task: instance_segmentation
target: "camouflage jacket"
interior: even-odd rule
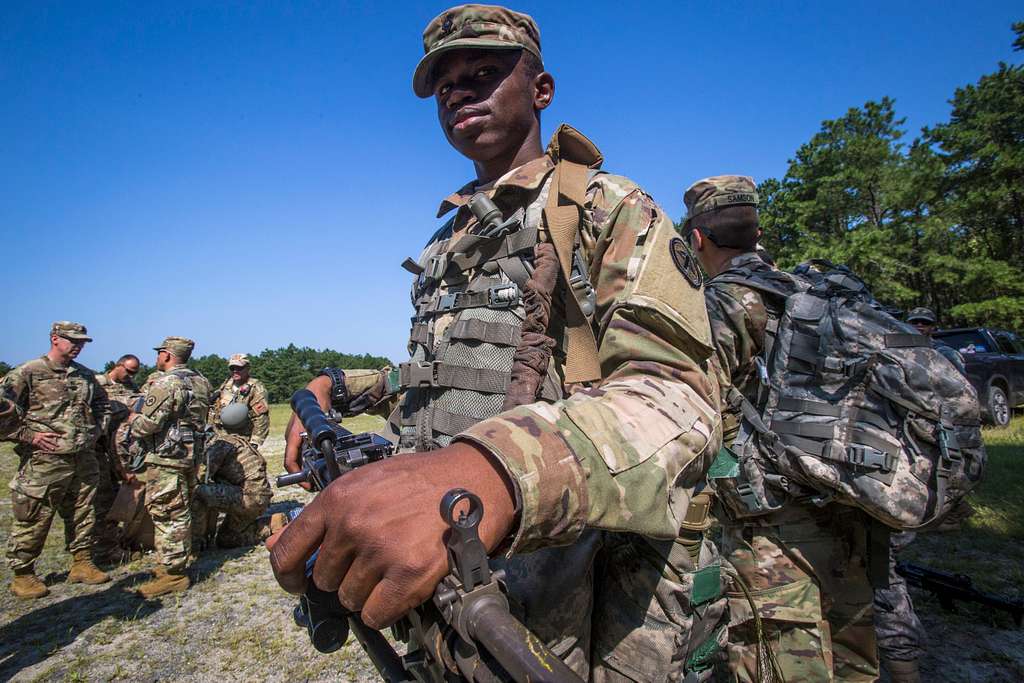
[[[174,371],[154,373],[144,387],[142,411],[130,424],[131,436],[140,440],[146,463],[180,467],[191,466],[191,461],[186,462],[182,459],[191,453],[190,440],[205,429],[205,417],[208,411],[209,383],[201,374],[180,368],[190,373],[190,379],[196,390],[190,390],[186,381]]]
[[[271,499],[272,492],[267,476],[266,461],[245,436],[231,433],[221,433],[206,447],[204,458],[200,461],[197,475],[200,483],[225,483],[240,487],[244,496]]]
[[[237,387],[229,377],[213,395],[209,411],[207,422],[219,432],[224,432],[220,419],[220,413],[223,408],[233,403],[242,403],[247,404],[250,423],[248,429],[242,432],[258,447],[265,441],[269,433],[270,420],[267,393],[263,384],[258,380],[250,377],[245,383]]]
[[[141,396],[142,392],[131,383],[127,384],[114,381],[105,373],[97,373],[95,377],[97,384],[104,389],[109,400],[112,418],[109,433],[115,431],[120,421],[128,415],[137,399]]]
[[[725,400],[729,387],[734,387],[749,400],[756,402],[756,394],[759,384],[758,372],[755,360],[763,351],[768,312],[761,292],[734,282],[723,282],[718,279],[736,269],[748,270],[773,269],[754,252],[748,252],[733,258],[728,269],[708,282],[704,292],[715,345],[716,364],[723,399],[722,412],[724,442],[730,444],[738,432],[740,421],[739,407],[730,407]]]
[[[10,436],[20,427],[23,416],[23,412],[17,404],[0,395],[0,439],[6,438]]]
[[[95,380],[93,371],[76,362],[66,366],[57,365],[45,355],[14,368],[1,380],[4,393],[22,412],[21,425],[8,434],[7,439],[30,444],[34,434],[41,432],[53,432],[61,435],[55,453],[68,454],[91,449],[99,435],[106,429],[111,414],[106,394]]]
[[[515,487],[520,524],[508,553],[572,543],[587,526],[666,539],[676,537],[695,485],[701,481],[720,444],[717,383],[709,376],[707,360],[712,354],[710,333],[696,263],[665,213],[632,180],[600,172],[589,178],[580,228],[580,249],[597,297],[591,324],[597,340],[602,379],[590,387],[564,387],[561,401],[532,403],[478,422],[455,437],[481,445],[501,462]],[[557,150],[553,144],[545,155],[507,173],[486,190],[507,217],[519,209],[537,210],[537,200],[554,168]],[[477,225],[466,203],[477,188],[471,182],[442,201],[438,217],[456,211],[450,228],[435,235],[420,258],[420,267],[451,249],[457,239]],[[437,316],[427,338],[439,339],[450,318]],[[560,329],[558,306],[554,306],[550,329]]]

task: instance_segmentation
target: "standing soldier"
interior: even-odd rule
[[[769,648],[786,681],[874,681],[878,668],[871,614],[873,594],[865,566],[867,516],[854,508],[833,504],[822,507],[790,499],[777,511],[744,520],[733,519],[725,508],[720,515],[723,531],[721,552],[737,570],[743,589],[731,594],[730,665],[741,681],[757,681],[765,661],[763,648]],[[782,312],[756,288],[737,281],[770,276],[776,270],[759,256],[758,195],[751,177],[724,175],[697,181],[683,196],[688,211],[684,228],[709,279],[705,293],[721,376],[724,443],[732,446],[740,429],[742,399],[755,405],[763,381],[766,329]]]
[[[199,481],[193,503],[193,540],[205,545],[215,536],[218,547],[229,548],[254,545],[266,539],[272,532],[270,520],[260,518],[268,508],[273,495],[267,476],[265,459],[248,439],[247,433],[250,429],[248,413],[245,404],[235,403],[225,407],[219,416],[223,431],[217,433],[215,440],[207,446],[204,458],[199,462],[198,475]],[[277,514],[275,527],[283,527],[284,515]],[[216,522],[221,511],[226,517],[217,529]]]
[[[209,383],[203,376],[185,366],[194,348],[194,342],[186,337],[167,337],[157,348],[156,366],[159,376],[145,386],[141,411],[130,416],[130,434],[140,441],[145,466],[141,476],[146,485],[145,504],[155,526],[155,541],[159,562],[154,578],[139,587],[140,594],[147,599],[168,593],[186,590],[191,585],[186,570],[191,549],[192,531],[191,503],[195,477],[195,460],[202,457],[204,433],[211,391]]]
[[[960,372],[966,376],[966,371],[964,359],[960,352],[941,340],[934,338],[934,333],[937,328],[937,319],[933,310],[923,307],[913,308],[906,318],[906,322],[916,328],[920,334],[927,336],[931,341],[932,347],[938,351],[957,368]]]
[[[250,376],[250,362],[247,354],[235,354],[230,357],[229,364],[231,375],[218,389],[211,404],[208,422],[218,431],[223,431],[220,415],[223,408],[234,403],[244,404],[248,410],[248,418],[244,434],[257,449],[262,445],[269,433],[270,420],[266,389],[260,381]]]
[[[312,580],[377,628],[388,625],[429,597],[448,570],[438,501],[453,487],[471,489],[485,505],[480,538],[506,572],[512,598],[521,607],[525,624],[585,680],[704,680],[725,639],[719,567],[713,548],[701,536],[705,516],[690,501],[720,446],[717,387],[707,373],[711,337],[696,262],[661,208],[631,180],[599,170],[603,159],[593,143],[569,126],[560,126],[545,150],[539,118],[554,96],[554,78],[543,68],[538,27],[529,16],[501,7],[464,4],[439,14],[423,31],[424,56],[413,74],[414,93],[432,99],[443,132],[451,145],[474,164],[475,178],[442,201],[438,215],[447,218],[418,259],[402,265],[414,275],[410,361],[368,383],[365,374],[329,369],[309,387],[322,403],[347,414],[379,405],[389,393],[403,392],[401,405],[392,418],[403,454],[358,468],[327,487],[285,530],[271,555],[278,580],[291,592],[303,589],[306,558],[321,546]],[[300,425],[294,422],[288,434],[287,467],[296,470]],[[434,644],[414,642],[409,647],[430,651]]]
[[[96,374],[96,380],[106,393],[111,407],[111,417],[107,427],[97,440],[95,452],[99,474],[94,506],[96,511],[95,556],[99,562],[110,562],[119,551],[118,536],[118,523],[107,519],[119,487],[123,467],[117,452],[116,435],[119,427],[128,416],[133,405],[141,394],[132,381],[139,370],[141,361],[135,355],[126,354],[119,358],[109,372]]]
[[[50,592],[34,572],[34,563],[43,548],[55,511],[64,521],[66,547],[73,559],[67,581],[96,584],[109,581],[109,576],[94,566],[91,553],[95,521],[93,502],[97,480],[97,463],[92,451],[97,437],[110,418],[105,392],[97,385],[92,371],[74,361],[90,338],[84,325],[61,320],[53,324],[50,333],[50,350],[41,357],[23,364],[10,371],[3,380],[3,392],[17,407],[21,414],[20,426],[5,435],[6,439],[18,442],[15,450],[20,459],[18,474],[10,484],[14,518],[8,543],[7,560],[15,576],[10,592],[21,598],[39,598]]]

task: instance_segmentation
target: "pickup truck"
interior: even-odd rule
[[[968,378],[977,390],[984,418],[991,424],[1002,427],[1009,423],[1014,408],[1024,406],[1024,343],[1015,333],[1004,330],[980,327],[938,330],[934,333],[934,337],[958,350],[964,357]]]

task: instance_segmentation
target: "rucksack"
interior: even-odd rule
[[[769,314],[763,353],[757,360],[760,385],[752,401],[732,387],[725,398],[743,414],[738,437],[723,453],[709,474],[721,499],[737,519],[756,517],[778,510],[789,500],[805,500],[824,505],[833,501],[859,508],[889,527],[905,530],[922,528],[940,519],[980,481],[986,461],[976,392],[964,376],[915,329],[889,315],[869,292],[865,283],[844,267],[813,260],[790,272],[741,268],[721,274],[715,281],[733,282],[762,292]]]

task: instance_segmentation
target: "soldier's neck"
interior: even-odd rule
[[[748,250],[742,250],[715,248],[712,252],[708,253],[702,263],[710,279],[729,269],[734,258],[752,252]]]
[[[46,355],[49,360],[56,365],[62,367],[68,366],[71,362],[71,358],[67,357],[55,348],[51,348]]]
[[[542,156],[544,154],[540,139],[539,125],[531,129],[519,147],[507,153],[488,160],[475,161],[474,165],[477,177],[476,186],[485,186],[489,185],[512,170]]]

